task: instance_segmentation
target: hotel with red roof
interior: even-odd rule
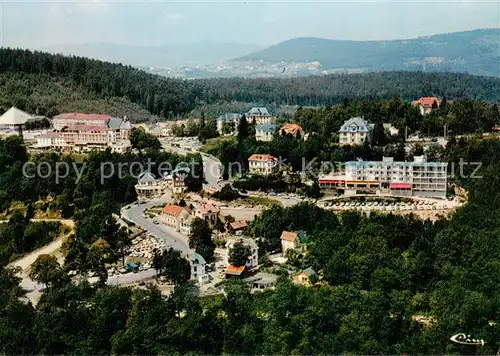
[[[249,166],[249,170],[251,174],[266,175],[279,171],[278,163],[278,159],[272,155],[266,154],[253,154],[248,158]]]
[[[64,113],[53,117],[53,126],[56,131],[42,134],[37,138],[37,143],[34,148],[47,149],[60,149],[81,152],[98,149],[105,149],[109,147],[114,151],[123,152],[130,146],[129,137],[132,127],[131,123],[125,118],[114,118],[109,115],[77,113]]]

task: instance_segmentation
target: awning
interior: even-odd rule
[[[412,184],[406,183],[391,183],[390,185],[390,189],[410,189],[412,188]]]

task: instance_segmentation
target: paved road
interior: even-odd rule
[[[204,175],[206,183],[203,188],[213,189],[217,189],[221,187],[219,183],[222,179],[221,170],[221,164],[219,160],[212,156],[202,153],[201,153],[203,161],[204,171]]]
[[[134,204],[127,209],[125,206],[121,211],[122,217],[126,220],[128,220],[145,230],[157,238],[166,242],[167,246],[169,246],[186,253],[192,252],[189,248],[187,238],[173,229],[161,223],[159,224],[155,224],[153,219],[143,217],[144,210],[151,207],[165,204],[169,200],[155,199],[140,205]]]

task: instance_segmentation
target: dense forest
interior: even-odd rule
[[[108,111],[112,114],[122,116],[127,115],[135,121],[146,120],[148,112],[162,118],[170,118],[188,115],[192,110],[206,104],[234,102],[308,106],[341,104],[346,97],[352,100],[375,99],[388,99],[397,96],[409,101],[427,94],[452,99],[472,99],[490,101],[497,101],[500,96],[500,79],[451,73],[391,72],[361,74],[317,76],[287,79],[245,79],[241,78],[194,80],[181,80],[164,78],[127,66],[78,57],[68,57],[24,50],[0,49],[0,108],[6,110],[13,105],[30,112],[40,115],[52,116],[62,111]]]
[[[177,283],[173,294],[165,298],[155,288],[133,289],[83,283],[76,285],[63,278],[51,280],[36,307],[26,300],[12,269],[0,266],[0,344],[5,354],[258,354],[495,354],[500,346],[500,298],[498,292],[500,269],[499,231],[500,221],[500,140],[450,140],[443,154],[448,162],[476,160],[483,163],[477,179],[460,178],[469,191],[469,202],[448,220],[423,221],[413,216],[374,215],[366,216],[356,212],[337,214],[306,204],[285,208],[275,207],[266,211],[250,225],[247,233],[259,239],[261,246],[277,244],[282,230],[305,230],[310,242],[307,252],[294,258],[293,262],[298,269],[311,266],[317,271],[321,284],[308,288],[293,285],[284,274],[274,291],[251,294],[245,285],[237,281],[226,281],[224,295],[197,298],[183,282]],[[119,195],[97,199],[95,192],[84,219],[77,216],[77,237],[90,242],[99,236],[110,240],[118,252],[120,240],[111,240],[119,234],[110,224],[102,224],[114,204],[123,200]],[[85,256],[79,248],[73,249],[68,268],[80,263],[85,269],[102,262],[95,242]],[[485,341],[484,346],[461,347],[448,341],[450,337],[461,332]],[[17,151],[23,157],[22,148],[11,143],[1,151],[4,162]],[[49,261],[57,272],[61,267]]]

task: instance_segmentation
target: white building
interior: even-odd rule
[[[37,137],[37,141],[36,148],[62,148],[67,147],[67,144],[61,133],[55,132],[46,132],[48,133],[43,133],[41,134]]]
[[[142,173],[139,177],[138,182],[135,186],[135,188],[138,198],[141,200],[158,198],[170,191],[175,195],[183,194],[187,189],[187,188],[184,182],[188,172],[181,168],[175,170],[170,174],[165,175],[163,178],[156,179],[151,173],[147,172]]]
[[[227,257],[229,260],[230,253],[235,243],[240,242],[242,242],[244,246],[248,246],[250,247],[251,255],[250,255],[246,264],[246,267],[251,269],[257,267],[258,265],[258,258],[259,260],[258,251],[258,247],[256,243],[253,239],[249,238],[232,238],[227,242],[225,246],[227,250]]]
[[[339,143],[342,145],[362,145],[366,141],[370,142],[373,129],[374,125],[366,121],[360,117],[354,117],[344,122],[339,131]]]
[[[190,215],[186,208],[177,205],[171,204],[166,204],[159,216],[159,220],[166,225],[173,228],[180,233],[181,230],[181,226],[186,219],[187,221]]]
[[[252,107],[245,115],[245,116],[248,122],[251,123],[256,122],[254,123],[258,125],[268,123],[272,123],[273,120],[266,107]]]
[[[0,116],[0,127],[5,128],[12,131],[17,131],[19,135],[22,135],[22,130],[24,126],[28,121],[33,119],[33,116],[23,111],[16,108],[16,107],[12,107]]]
[[[447,189],[447,163],[435,162],[426,162],[425,156],[416,156],[413,162],[395,162],[391,157],[386,157],[381,161],[351,161],[345,163],[345,176],[321,177],[319,180],[320,187],[325,189],[334,188],[339,189],[344,189],[346,194],[353,195],[359,192],[382,194],[390,194],[396,196],[413,196],[445,198]]]
[[[255,137],[257,141],[261,141],[268,142],[272,141],[273,136],[276,131],[278,130],[278,126],[274,124],[270,123],[264,123],[266,124],[256,125],[255,130]]]
[[[298,248],[301,244],[301,242],[298,233],[296,232],[283,231],[280,238],[281,240],[282,250],[282,254],[285,255],[286,251],[289,250],[294,250]]]
[[[439,99],[435,97],[422,97],[412,102],[412,105],[418,107],[421,115],[427,115],[431,113],[434,110],[439,108],[441,103]]]
[[[130,143],[129,139],[132,126],[127,119],[115,118],[105,115],[73,113],[66,113],[54,117],[53,121],[54,127],[57,131],[53,133],[42,134],[37,138],[37,142],[34,148],[57,149],[65,149],[78,152],[86,152],[92,150],[103,150],[110,147],[114,152],[124,152],[130,147]]]
[[[278,159],[272,155],[262,154],[254,154],[248,158],[249,166],[249,170],[251,174],[268,175],[277,172],[279,169],[278,163]]]
[[[208,274],[206,272],[206,262],[204,258],[199,253],[191,252],[188,257],[190,264],[191,268],[191,272],[190,279],[195,280],[200,284],[206,284],[209,280]]]
[[[225,114],[220,116],[216,119],[217,129],[218,133],[222,135],[224,133],[223,130],[224,126],[227,125],[231,127],[231,133],[235,131],[236,131],[237,126],[242,115],[238,113],[227,113]]]
[[[219,209],[213,205],[212,204],[208,204],[202,203],[195,210],[194,215],[199,218],[207,222],[212,226],[216,224],[218,219]]]

